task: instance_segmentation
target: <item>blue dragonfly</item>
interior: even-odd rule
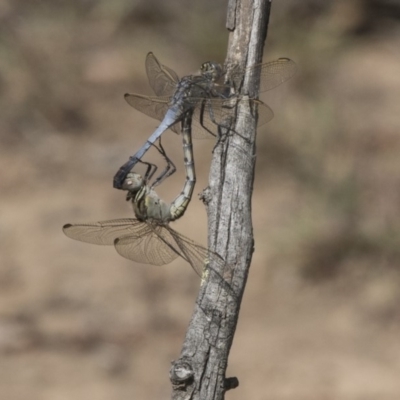
[[[170,68],[160,63],[151,51],[146,58],[146,70],[149,83],[156,96],[148,96],[136,94],[125,94],[125,100],[134,108],[153,118],[157,119],[162,122],[136,154],[130,157],[129,161],[122,166],[114,177],[114,187],[120,189],[124,180],[129,172],[166,130],[170,129],[176,133],[180,133],[180,123],[189,110],[193,112],[192,125],[193,137],[217,136],[219,127],[224,126],[236,112],[236,104],[242,97],[236,93],[245,71],[236,68],[230,75],[230,84],[224,83],[225,71],[220,64],[213,62],[206,62],[202,64],[199,74],[189,75],[179,79],[178,75]],[[292,77],[296,70],[296,64],[288,58],[280,58],[274,61],[249,67],[249,70],[260,73],[260,92],[271,90]],[[258,99],[249,99],[253,106],[257,107],[258,113],[258,126],[272,120],[274,114],[270,107]]]

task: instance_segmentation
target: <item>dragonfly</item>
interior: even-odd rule
[[[179,256],[189,263],[198,275],[202,276],[204,270],[210,260],[222,266],[224,262],[221,257],[173,229],[169,224],[176,218],[171,210],[172,206],[164,202],[153,189],[143,183],[143,177],[135,172],[129,172],[123,187],[132,187],[128,197],[132,202],[136,218],[129,218],[109,220],[92,223],[78,224],[66,224],[63,228],[64,233],[70,238],[88,243],[100,245],[113,245],[118,253],[123,257],[138,263],[150,264],[159,266],[170,263]],[[135,186],[141,187],[138,191],[133,190]]]
[[[211,251],[173,229],[169,224],[182,217],[191,199],[196,178],[190,145],[186,155],[186,169],[187,177],[181,193],[169,204],[163,201],[154,190],[155,182],[151,185],[147,184],[155,172],[150,163],[144,176],[134,172],[129,172],[120,189],[128,191],[126,199],[132,202],[135,218],[129,218],[109,220],[92,223],[76,224],[65,224],[63,230],[67,237],[83,242],[100,245],[113,245],[120,255],[130,260],[140,263],[158,265],[168,264],[180,256],[191,265],[193,270],[201,277],[205,269],[211,262],[222,270],[225,264],[224,260],[216,253]],[[182,132],[183,138],[190,137],[191,119],[191,112],[185,116]],[[166,156],[164,151],[160,145],[162,153]]]
[[[213,62],[204,62],[200,69],[200,74],[184,76],[181,80],[172,69],[160,63],[151,51],[147,55],[145,64],[149,83],[156,96],[147,96],[136,94],[125,94],[125,100],[134,108],[153,118],[157,119],[162,122],[136,154],[130,157],[129,161],[122,166],[114,177],[114,188],[120,188],[127,174],[164,132],[169,129],[179,134],[179,123],[189,109],[193,111],[192,129],[194,137],[218,136],[220,126],[227,126],[227,122],[237,111],[237,102],[244,97],[236,93],[245,71],[238,68],[234,69],[231,75],[229,84],[224,83],[225,71],[220,64]],[[280,58],[274,61],[249,67],[249,71],[261,73],[260,92],[265,92],[278,86],[293,76],[296,69],[296,64],[288,58]],[[258,109],[258,124],[261,125],[271,120],[274,114],[270,107],[258,99],[249,99],[252,105]]]

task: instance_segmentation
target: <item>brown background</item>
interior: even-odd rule
[[[1,0],[0,5],[0,171],[0,398],[9,400],[120,399],[166,399],[170,394],[168,375],[171,360],[178,357],[200,282],[189,266],[179,260],[166,267],[141,266],[119,257],[113,248],[95,247],[65,238],[60,228],[67,222],[87,222],[133,215],[121,192],[112,189],[112,176],[121,164],[142,145],[158,123],[129,107],[122,98],[126,91],[150,94],[143,63],[149,50],[181,76],[195,71],[206,60],[224,61],[228,35],[224,27],[226,2],[205,1]],[[265,57],[266,61],[282,56],[293,58],[299,66],[297,77],[261,98],[275,109],[275,120],[259,130],[253,209],[256,247],[228,369],[229,376],[238,376],[241,387],[227,394],[227,399],[278,400],[387,400],[400,398],[400,153],[400,3],[396,1],[274,1]],[[186,216],[173,227],[200,242],[206,244],[206,213],[195,195]],[[183,180],[181,139],[169,131],[163,140],[180,171],[158,190],[169,201],[179,193]],[[195,142],[195,156],[198,178],[195,194],[207,185],[213,139]]]

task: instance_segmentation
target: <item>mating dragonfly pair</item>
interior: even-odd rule
[[[186,76],[180,79],[174,71],[160,63],[152,52],[146,57],[146,70],[149,82],[156,96],[144,96],[136,94],[126,94],[125,99],[132,107],[162,122],[135,155],[131,157],[116,173],[113,184],[115,188],[127,191],[127,199],[132,202],[135,218],[111,220],[87,224],[68,224],[63,227],[63,231],[68,237],[84,242],[103,245],[114,245],[118,253],[124,257],[140,263],[159,265],[167,264],[180,256],[190,264],[198,275],[202,275],[206,263],[212,262],[223,267],[224,261],[221,257],[174,230],[168,223],[181,217],[189,205],[196,180],[191,137],[218,136],[221,128],[229,128],[232,121],[238,115],[237,106],[238,102],[245,99],[238,91],[245,72],[260,73],[260,93],[274,88],[292,77],[296,69],[295,63],[289,59],[283,58],[267,63],[249,67],[249,71],[235,70],[231,73],[229,82],[225,81],[226,75],[221,65],[213,62],[204,63],[199,74]],[[157,195],[154,188],[175,172],[175,166],[166,154],[161,144],[161,136],[168,128],[182,136],[186,175],[186,180],[182,191],[171,204],[167,204]],[[155,165],[143,161],[143,156],[152,146],[156,147],[166,160],[167,167],[150,183],[157,169]],[[273,116],[272,110],[260,100],[246,98],[258,112],[258,125],[268,122]],[[148,165],[144,177],[132,171],[137,163]]]

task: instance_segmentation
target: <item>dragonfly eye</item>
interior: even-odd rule
[[[132,172],[127,175],[127,176],[122,185],[122,188],[125,190],[134,191],[132,192],[138,191],[144,184],[144,180],[143,178],[140,174]]]
[[[201,70],[202,72],[206,72],[209,68],[210,62],[206,62],[201,65]]]
[[[202,64],[201,69],[202,75],[211,80],[214,81],[218,80],[222,75],[222,69],[221,65],[215,62],[206,62]]]

